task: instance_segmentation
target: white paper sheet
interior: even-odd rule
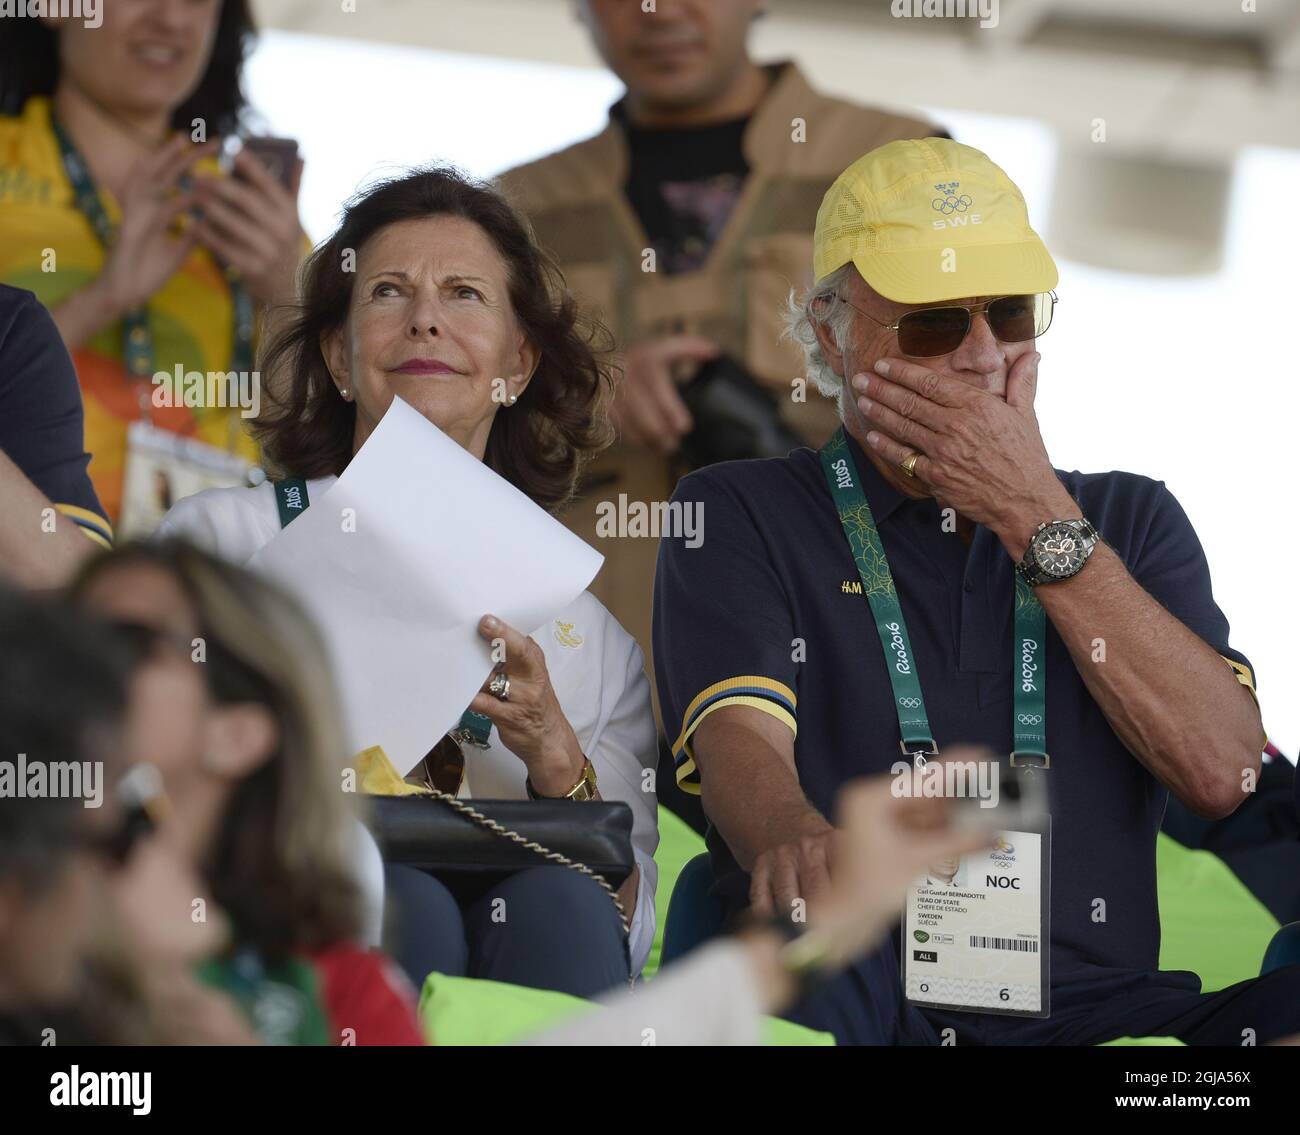
[[[490,646],[476,632],[480,617],[490,612],[527,635],[576,598],[597,573],[603,557],[397,397],[338,481],[250,560],[250,566],[282,582],[307,606],[325,635],[343,701],[344,718],[353,752],[380,744],[399,771],[407,773],[457,721],[492,669]]]

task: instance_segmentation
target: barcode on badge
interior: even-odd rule
[[[976,948],[998,949],[1034,953],[1038,953],[1038,942],[1006,938],[971,935],[969,941],[970,946]]]

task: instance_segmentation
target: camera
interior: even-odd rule
[[[693,469],[722,461],[782,456],[807,443],[780,421],[778,399],[757,381],[742,364],[731,356],[721,355],[704,363],[682,390],[682,397],[694,419],[694,427],[682,443],[680,456]]]

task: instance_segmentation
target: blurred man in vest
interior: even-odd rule
[[[819,95],[791,62],[761,67],[749,55],[747,39],[763,0],[581,0],[578,10],[604,60],[627,86],[626,96],[611,108],[609,126],[590,139],[502,175],[502,187],[533,222],[541,243],[558,258],[572,291],[614,332],[624,374],[612,411],[620,441],[586,475],[578,498],[561,519],[607,557],[592,590],[639,642],[649,662],[651,591],[660,530],[636,524],[634,505],[667,501],[679,476],[691,467],[730,457],[784,454],[792,445],[824,443],[839,421],[834,403],[804,389],[800,349],[780,340],[784,299],[807,284],[817,207],[832,180],[855,157],[889,141],[943,133],[924,121]]]

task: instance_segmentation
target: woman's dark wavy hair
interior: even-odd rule
[[[539,248],[529,227],[498,192],[450,167],[433,165],[367,187],[347,202],[339,229],[310,255],[304,267],[301,300],[295,314],[269,342],[262,363],[270,405],[252,429],[270,463],[286,475],[308,478],[341,474],[352,457],[356,405],[341,398],[333,383],[320,346],[323,335],[344,325],[348,315],[356,272],[344,271],[345,252],[355,256],[377,232],[397,222],[446,215],[470,220],[484,231],[508,266],[509,298],[523,334],[539,353],[538,366],[518,402],[497,412],[486,446],[485,463],[543,507],[554,510],[571,498],[583,462],[612,440],[605,409],[614,384],[607,360],[613,341],[604,326],[580,313],[554,261]]]
[[[210,136],[235,132],[249,107],[242,86],[242,67],[255,39],[256,30],[248,0],[223,0],[211,57],[197,87],[174,112],[171,126],[189,133],[194,119],[203,118]],[[0,114],[18,115],[30,96],[52,95],[59,77],[58,41],[56,31],[37,18],[6,19],[0,41]]]

